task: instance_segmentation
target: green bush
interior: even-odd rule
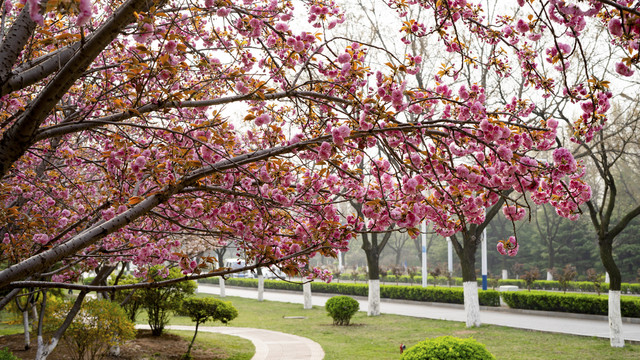
[[[349,325],[350,321],[352,317],[359,309],[359,303],[354,299],[348,296],[335,296],[326,301],[325,305],[328,315],[332,317],[334,325]]]
[[[11,351],[9,351],[9,349],[5,347],[5,348],[0,349],[0,360],[20,360],[17,356],[13,355]]]
[[[401,358],[403,360],[477,360],[496,359],[486,348],[484,344],[478,342],[472,338],[462,339],[449,336],[443,336],[437,338],[425,340],[411,347],[404,352]]]
[[[600,315],[608,315],[608,297],[603,295],[602,296],[583,294],[571,294],[540,292],[502,292],[501,294],[503,299],[511,308],[548,311],[567,312]],[[640,299],[636,297],[627,297],[625,296],[621,298],[621,308],[622,316],[627,317],[640,317]]]
[[[135,337],[134,325],[128,318],[124,310],[117,303],[102,299],[100,300],[90,300],[84,303],[72,323],[63,334],[63,340],[68,346],[71,351],[73,359],[97,359],[106,354],[109,349]],[[47,327],[57,328],[61,325],[71,307],[71,302],[62,302],[55,305],[54,314]]]
[[[180,310],[183,299],[188,295],[194,294],[197,286],[195,281],[182,281],[167,286],[156,288],[146,288],[141,290],[141,299],[142,307],[147,311],[148,319],[148,323],[151,328],[153,336],[160,336],[169,320],[171,312]],[[183,277],[179,269],[175,268],[171,269],[168,276],[162,277],[159,273],[161,267],[155,267],[149,270],[149,276],[154,281],[159,281]]]
[[[142,291],[133,289],[133,290],[116,291],[115,295],[114,300],[122,306],[130,320],[135,323],[137,318],[137,316],[142,307]],[[141,281],[140,280],[131,275],[124,275],[120,280],[118,284],[120,285],[135,284]],[[122,303],[126,300],[126,301],[123,305]]]

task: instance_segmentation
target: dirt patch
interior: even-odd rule
[[[152,337],[150,330],[138,330],[136,339],[126,342],[121,348],[121,352],[119,357],[106,356],[100,359],[118,360],[179,360],[186,352],[189,342],[178,336],[173,334],[164,334],[159,337]],[[35,358],[37,348],[33,346],[28,350],[24,350],[24,334],[0,336],[0,348],[8,347],[11,352],[18,357],[24,360],[30,360]],[[192,350],[194,360],[225,359],[228,357],[223,349],[202,349],[196,344]],[[62,341],[48,358],[52,360],[66,360],[71,358],[71,353]]]

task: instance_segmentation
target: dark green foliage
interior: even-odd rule
[[[13,355],[11,351],[8,350],[8,348],[1,348],[0,351],[0,360],[19,360],[19,358],[17,356]]]
[[[181,309],[183,310],[180,313],[190,317],[192,321],[198,324],[204,323],[210,321],[219,321],[225,324],[237,317],[238,313],[235,307],[229,302],[220,300],[213,298],[199,298],[191,297],[183,300]]]
[[[608,298],[604,296],[577,294],[568,294],[537,292],[501,292],[503,300],[512,308],[535,310],[564,312],[568,312],[601,315],[608,315]],[[622,316],[627,317],[640,317],[640,299],[633,297],[621,297],[621,308]]]
[[[219,321],[225,324],[237,317],[238,313],[236,308],[231,303],[213,298],[187,298],[183,300],[181,308],[181,313],[190,317],[196,324],[194,335],[186,353],[183,359],[191,359],[192,357],[190,353],[191,350],[196,338],[199,325],[208,321]]]
[[[141,290],[141,297],[142,307],[147,311],[148,317],[148,322],[154,336],[160,336],[169,320],[170,312],[177,311],[181,308],[181,303],[186,296],[195,293],[197,285],[194,281],[182,281],[164,287],[143,289]],[[154,281],[160,281],[182,277],[180,270],[176,268],[171,269],[167,277],[163,277],[158,273],[159,269],[157,267],[149,270],[149,276]]]
[[[590,281],[573,281],[567,283],[567,290],[579,292],[597,292],[594,283]],[[532,284],[532,289],[541,290],[561,290],[561,287],[558,281],[539,280]],[[640,294],[640,284],[630,283],[622,283],[621,290],[621,294]],[[521,288],[526,288],[526,283],[523,279],[518,280],[514,279],[509,279],[505,280],[499,280],[499,285],[515,285]],[[606,292],[609,288],[607,283],[601,283],[600,288],[602,292]]]
[[[402,360],[479,360],[496,359],[486,348],[484,344],[478,342],[472,338],[462,339],[449,336],[444,336],[425,340],[406,350],[401,357]]]
[[[119,291],[115,293],[114,300],[122,306],[126,313],[128,318],[133,322],[135,322],[138,314],[142,307],[142,290],[125,290],[123,291]],[[140,280],[131,275],[125,275],[119,280],[118,284],[121,285],[134,284],[140,282]]]
[[[351,297],[347,296],[335,296],[326,301],[325,307],[330,317],[332,317],[334,325],[349,325],[350,321],[352,317],[359,309],[359,303]]]

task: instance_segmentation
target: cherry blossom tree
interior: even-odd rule
[[[526,216],[526,192],[537,203],[550,203],[562,217],[577,218],[580,205],[591,197],[580,166],[565,148],[554,149],[558,120],[533,114],[536,100],[566,92],[582,110],[574,123],[576,139],[589,141],[605,122],[611,93],[593,73],[576,83],[568,70],[573,62],[587,61],[579,49],[587,22],[608,27],[610,39],[622,52],[614,66],[619,76],[631,76],[637,56],[638,13],[627,2],[595,1],[578,3],[519,1],[523,15],[484,17],[482,7],[466,1],[389,1],[402,23],[397,23],[406,44],[427,36],[453,57],[434,77],[416,85],[405,80],[419,71],[424,58],[418,53],[396,54],[375,46],[333,35],[346,19],[334,1],[207,0],[197,1],[134,0],[112,1],[89,0],[4,2],[1,11],[6,27],[0,48],[0,230],[2,261],[7,266],[0,271],[0,289],[60,287],[86,292],[160,286],[176,281],[223,275],[237,271],[194,261],[181,245],[180,236],[189,235],[236,242],[253,269],[277,263],[287,273],[328,280],[331,274],[308,266],[308,258],[317,254],[335,257],[359,231],[381,232],[392,228],[418,235],[417,225],[425,220],[441,236],[449,236],[484,222],[486,209],[504,199],[506,215],[515,222]],[[493,102],[481,84],[456,84],[460,66],[481,66],[506,79],[516,72],[531,95]],[[84,270],[127,260],[138,267],[139,284],[86,286],[73,283]],[[176,280],[145,282],[149,267],[166,264],[180,265],[185,276]],[[489,56],[478,60],[465,41],[469,37],[494,45]],[[362,203],[362,215],[339,212],[339,201]],[[409,17],[411,7],[425,10],[434,22],[426,24]],[[516,252],[519,243],[516,237],[501,244]],[[382,67],[367,62],[373,57],[391,59]],[[552,151],[552,161],[537,159],[539,152]],[[2,307],[16,292],[12,291],[0,301]]]

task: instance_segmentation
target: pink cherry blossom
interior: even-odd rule
[[[615,66],[615,71],[619,74],[623,76],[628,77],[634,74],[634,70],[631,69],[622,62],[617,62]]]

